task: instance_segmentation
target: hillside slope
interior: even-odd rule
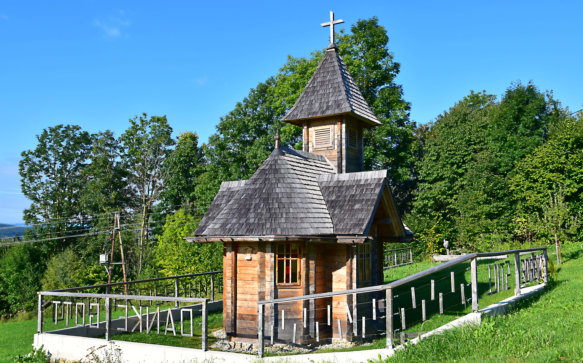
[[[583,300],[581,296],[583,289],[583,251],[579,243],[565,246],[563,256],[565,263],[557,269],[553,280],[544,294],[523,302],[509,314],[498,318],[485,319],[480,327],[452,330],[442,335],[430,337],[419,344],[398,352],[385,362],[470,361],[531,361],[535,362],[550,361],[583,361]],[[555,256],[549,256],[553,261]]]

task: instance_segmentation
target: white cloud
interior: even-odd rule
[[[93,25],[101,29],[104,33],[106,37],[112,38],[127,37],[127,33],[123,32],[132,24],[126,16],[124,11],[120,10],[117,14],[106,19],[98,19],[94,20]]]
[[[8,16],[4,13],[0,13],[0,20],[7,20],[8,18]]]

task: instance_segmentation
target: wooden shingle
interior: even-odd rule
[[[283,120],[292,123],[299,124],[300,120],[343,114],[352,114],[371,126],[381,124],[374,114],[365,100],[334,45],[330,45],[327,50],[325,55],[297,101]]]
[[[281,152],[274,152],[269,157],[249,180],[235,184],[224,183],[207,214],[194,234],[208,236],[246,236],[287,235],[333,235],[333,225],[315,176],[333,172],[332,168],[323,157],[307,153],[282,148]],[[225,203],[227,196],[232,200]]]
[[[199,236],[318,236],[344,235],[364,235],[378,203],[379,197],[386,184],[387,170],[354,173],[336,174],[324,157],[306,152],[282,148],[281,152],[274,152],[248,181],[223,182],[219,192],[195,233]]]

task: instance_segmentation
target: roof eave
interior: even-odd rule
[[[318,242],[349,244],[356,244],[363,243],[373,238],[369,236],[357,235],[344,235],[334,236],[328,235],[324,236],[316,235],[297,235],[283,236],[273,235],[271,236],[203,236],[185,237],[184,240],[193,243],[203,243],[226,242],[278,242],[295,241]]]
[[[281,120],[298,126],[302,126],[302,121],[308,121],[326,118],[337,116],[346,115],[350,115],[358,119],[367,125],[363,127],[373,127],[381,125],[381,122],[377,120],[372,120],[368,118],[362,116],[352,111],[347,111],[349,112],[333,113],[329,114],[298,118],[286,119],[286,116]]]

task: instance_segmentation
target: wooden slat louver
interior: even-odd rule
[[[324,128],[320,128],[315,130],[314,136],[315,140],[315,147],[317,148],[328,147],[332,146],[331,133],[331,129],[330,127],[326,127]]]

